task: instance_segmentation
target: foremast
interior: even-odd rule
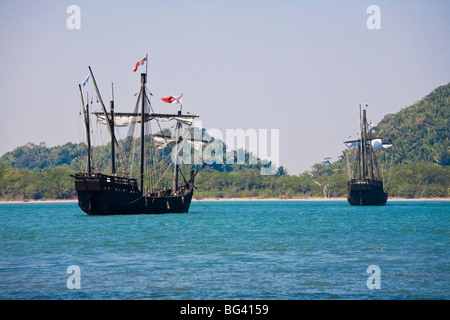
[[[82,90],[81,85],[79,85],[80,94],[81,98],[82,106],[83,119],[85,126],[85,131],[87,143],[88,163],[88,171],[89,175],[92,171],[91,162],[91,146],[90,131],[89,110],[89,103],[87,103],[85,107],[84,102],[83,94]]]

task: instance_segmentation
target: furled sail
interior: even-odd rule
[[[366,141],[366,145],[372,145],[373,149],[378,150],[382,148],[388,148],[392,146],[392,144],[383,143],[381,139],[377,138],[373,139],[367,139]],[[358,148],[360,146],[361,140],[351,140],[349,141],[345,141],[344,143],[348,149]]]
[[[120,127],[124,127],[129,126],[134,123],[141,123],[141,116],[139,115],[122,115],[114,114],[114,126]],[[106,124],[105,115],[101,114],[94,113],[97,117],[98,122],[104,124]],[[145,116],[144,122],[151,120],[149,116]]]
[[[352,141],[345,141],[344,143],[348,149],[356,148],[360,146],[360,140],[354,140]]]
[[[162,121],[163,122],[175,120],[178,122],[189,126],[192,125],[194,118],[199,117],[196,115],[186,115],[164,114],[149,113],[144,115],[144,122],[152,120]],[[118,113],[114,113],[114,125],[120,127],[124,127],[129,126],[133,124],[141,122],[141,113]],[[99,122],[103,124],[107,124],[104,113],[102,112],[93,112]],[[110,115],[108,112],[108,117]]]
[[[171,136],[165,135],[151,134],[152,138],[156,145],[157,149],[163,149],[171,144],[175,143],[176,140]]]
[[[168,146],[172,146],[176,141],[177,140],[173,137],[175,136],[168,135],[156,134],[152,134],[151,136],[157,147],[157,149],[163,149]],[[182,137],[180,136],[178,140],[179,143],[183,141],[184,141],[188,142],[191,146],[198,150],[200,150],[202,146],[208,143],[210,143],[214,141],[214,137],[210,139],[212,140],[198,139],[195,137]]]

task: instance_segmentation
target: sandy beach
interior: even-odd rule
[[[193,201],[197,200],[202,201],[347,201],[347,198],[332,198],[314,197],[309,198],[289,198],[291,199],[285,198],[198,198],[194,198]],[[446,201],[450,201],[450,198],[393,198],[389,198],[388,201]]]
[[[17,204],[36,203],[77,203],[77,201],[76,199],[73,199],[69,200],[9,200],[11,201],[0,200],[0,204]]]
[[[193,197],[193,202],[198,201],[202,202],[211,201],[215,202],[236,201],[253,201],[257,202],[264,201],[347,201],[347,198],[324,198],[320,197],[302,198],[293,198],[289,199],[285,198],[197,198]],[[12,204],[41,203],[77,203],[77,199],[71,199],[67,200],[26,200],[22,201],[18,200],[4,201],[6,200],[0,200],[0,204]],[[387,202],[402,201],[450,201],[450,198],[389,198]]]

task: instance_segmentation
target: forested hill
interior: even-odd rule
[[[46,169],[52,169],[61,166],[65,166],[76,171],[80,169],[80,157],[85,156],[87,148],[85,143],[75,144],[69,142],[62,146],[49,147],[43,142],[38,145],[31,143],[15,148],[14,150],[5,154],[0,158],[0,162],[4,163],[13,168],[20,169],[27,169],[36,172],[42,171]]]
[[[417,163],[423,161],[431,163],[435,163],[445,166],[450,165],[449,145],[450,111],[450,83],[439,87],[418,102],[394,114],[388,114],[384,118],[376,127],[376,135],[382,137],[384,141],[392,142],[393,145],[392,150],[394,154],[394,163],[399,164]]]
[[[450,83],[435,89],[428,95],[416,103],[394,114],[388,114],[375,128],[375,134],[385,141],[393,143],[394,164],[401,164],[415,163],[423,161],[446,166],[450,164],[449,145],[450,111]],[[60,166],[66,166],[73,170],[80,170],[80,156],[85,155],[86,147],[84,143],[76,144],[70,142],[65,145],[47,148],[44,142],[38,145],[31,143],[18,147],[12,151],[0,157],[0,161],[13,168],[34,170],[35,172]],[[103,153],[107,156],[108,151],[104,149]]]

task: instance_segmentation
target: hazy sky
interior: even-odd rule
[[[139,88],[139,72],[131,72],[137,61],[149,54],[149,78],[148,87],[153,94],[152,106],[159,112],[173,112],[178,108],[161,102],[160,97],[183,94],[183,109],[200,115],[204,128],[229,129],[280,129],[280,162],[292,174],[301,173],[326,157],[336,160],[343,150],[343,143],[358,128],[359,104],[369,103],[368,116],[376,125],[387,113],[394,113],[419,100],[435,88],[450,82],[450,1],[362,1],[288,1],[284,0],[160,1],[10,1],[0,0],[0,155],[29,142],[45,142],[50,146],[82,141],[83,137],[79,113],[80,101],[78,86],[88,73],[88,66],[92,67],[105,102],[111,99],[111,81],[114,85],[116,111],[131,112],[135,104],[134,94]],[[70,15],[66,11],[71,4],[80,7],[80,29],[68,29],[66,22]],[[365,11],[371,4],[380,7],[380,29],[369,29],[366,22],[371,15]]]

